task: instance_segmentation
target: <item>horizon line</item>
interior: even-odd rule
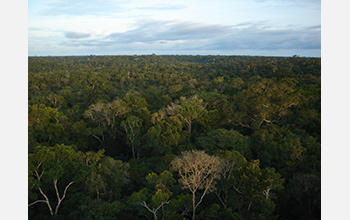
[[[87,55],[28,55],[28,59],[30,57],[89,57],[93,56],[97,57],[108,56],[218,56],[227,57],[238,56],[245,57],[243,56],[250,57],[284,57],[288,58],[292,57],[307,58],[321,58],[321,56],[302,56],[297,54],[289,55],[291,56],[271,55],[229,55],[211,54],[207,54],[203,55],[199,54],[159,54],[151,53],[149,54],[126,54],[110,55],[112,54],[100,55],[93,54]]]

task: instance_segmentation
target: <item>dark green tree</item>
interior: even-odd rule
[[[137,154],[137,159],[139,159],[139,153],[138,149],[139,147],[139,143],[141,128],[142,123],[141,119],[135,116],[131,115],[123,121],[122,121],[120,125],[124,130],[126,134],[126,143],[131,147],[132,151],[133,159],[135,160]]]
[[[29,178],[28,176],[30,195],[37,198],[30,202],[29,207],[39,203],[45,203],[49,210],[50,215],[57,215],[60,207],[65,198],[69,194],[68,189],[73,185],[83,181],[88,174],[88,169],[89,170],[84,162],[84,155],[80,152],[75,151],[73,147],[62,145],[51,147],[38,146],[33,154],[29,154],[28,160],[29,164]],[[55,198],[58,202],[52,202]]]
[[[187,131],[189,135],[190,138],[191,136],[192,130],[192,126],[193,122],[201,116],[206,110],[206,106],[202,99],[199,99],[197,96],[193,96],[189,98],[181,97],[177,102],[173,103],[172,103],[166,107],[167,114],[169,115],[178,117],[183,123],[185,128]]]
[[[257,80],[253,80],[247,84],[248,87],[234,97],[234,102],[227,109],[229,116],[229,122],[234,125],[245,127],[252,129],[260,129],[263,124],[279,123],[283,117],[289,114],[291,108],[301,104],[300,97],[300,93],[295,89],[298,82],[294,79],[288,78],[275,82],[271,79],[258,78]]]
[[[160,174],[152,173],[148,174],[146,178],[147,182],[154,185],[154,195],[151,190],[145,187],[138,192],[134,192],[129,199],[128,203],[135,205],[139,205],[143,207],[153,214],[154,219],[157,220],[158,216],[158,211],[162,208],[162,219],[165,220],[165,211],[164,206],[170,203],[170,199],[173,193],[169,190],[169,186],[173,185],[176,181],[173,176],[170,172],[166,170]]]
[[[170,116],[165,118],[162,120],[156,122],[153,126],[149,128],[147,132],[143,137],[147,143],[148,146],[157,151],[154,152],[159,152],[163,154],[170,153],[176,153],[176,147],[180,142],[183,136],[182,131],[182,125],[181,120],[174,116]]]
[[[211,154],[214,154],[221,150],[235,150],[239,152],[246,157],[251,157],[250,143],[250,139],[249,136],[244,136],[237,131],[234,130],[218,129],[217,130],[213,130],[209,132],[207,136],[202,137],[198,138],[197,143],[197,145],[207,152]]]

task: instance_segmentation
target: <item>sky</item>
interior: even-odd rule
[[[194,0],[28,0],[28,56],[39,56],[94,55],[131,55],[154,54],[229,55],[289,56],[297,55],[305,57],[321,57],[321,0]]]

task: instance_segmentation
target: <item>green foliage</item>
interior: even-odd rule
[[[253,160],[247,163],[246,166],[239,168],[237,173],[238,177],[235,187],[243,202],[241,203],[240,212],[245,216],[249,218],[254,218],[260,216],[259,218],[270,218],[275,208],[275,203],[269,200],[274,197],[273,191],[282,189],[284,181],[279,173],[276,173],[274,168],[269,168],[261,169],[260,167],[259,160]],[[264,210],[258,207],[263,207],[266,209]]]
[[[198,118],[206,111],[206,107],[202,99],[200,99],[196,96],[193,96],[189,98],[181,97],[178,101],[167,106],[166,110],[168,115],[175,116],[179,118],[182,122],[183,123],[186,130],[188,131],[189,137],[191,137],[192,129],[192,125],[194,121]]]
[[[51,147],[40,146],[36,147],[34,153],[28,156],[28,165],[29,177],[28,175],[30,195],[31,195],[33,199],[43,198],[43,199],[30,202],[30,206],[39,203],[46,203],[51,215],[57,215],[61,203],[66,197],[68,188],[73,185],[83,181],[89,173],[89,169],[84,162],[84,155],[70,146],[66,146],[62,144]],[[54,210],[51,202],[54,197],[49,199],[54,192],[57,196],[58,203],[56,205]],[[33,197],[33,193],[37,194],[37,196]]]
[[[233,56],[136,56],[82,56],[60,57],[28,57],[28,150],[29,154],[28,175],[29,219],[132,219],[159,218],[166,219],[192,219],[197,211],[197,219],[320,219],[321,133],[321,58]],[[192,180],[203,180],[197,189],[186,187],[181,175],[188,173],[187,178],[195,176],[190,170],[191,165],[204,170],[198,161],[210,162],[213,157],[220,161],[216,174],[211,173],[204,179],[203,173]],[[182,151],[194,152],[205,149],[208,157],[202,161],[195,157],[180,166],[174,173],[168,172],[183,155]],[[211,183],[210,187],[206,191],[205,183]]]
[[[28,119],[29,141],[29,153],[33,152],[35,145],[41,145],[41,144],[53,146],[53,145],[66,142],[65,139],[67,135],[65,131],[65,123],[67,119],[64,114],[56,109],[57,108],[47,107],[43,104],[38,105],[36,104],[29,107]]]
[[[91,195],[96,195],[96,199],[99,200],[112,201],[116,199],[120,199],[120,195],[124,186],[129,182],[129,164],[123,162],[119,160],[114,160],[113,158],[107,157],[102,158],[99,153],[93,154],[94,153],[87,154],[87,158],[93,167],[91,172],[87,180],[87,186],[90,191]]]
[[[149,197],[149,190],[146,188],[141,189],[139,192],[134,192],[128,200],[128,203],[134,205],[138,205],[147,200],[147,197]]]
[[[156,122],[153,126],[149,128],[147,132],[143,137],[147,144],[147,146],[154,150],[156,152],[168,154],[171,153],[177,153],[176,147],[182,139],[183,134],[182,129],[182,123],[176,116],[171,116]]]
[[[126,134],[126,143],[131,147],[133,156],[133,159],[136,159],[136,153],[139,157],[137,150],[138,150],[139,141],[140,137],[140,132],[142,120],[139,118],[133,115],[132,115],[128,117],[123,121],[120,124],[123,128]],[[135,150],[136,148],[136,152],[135,154]]]
[[[176,181],[173,177],[173,174],[166,170],[165,171],[158,175],[155,173],[149,173],[146,177],[147,182],[151,183],[156,185],[156,188],[168,187],[173,185]]]
[[[285,173],[290,171],[296,169],[303,159],[306,149],[302,146],[301,137],[295,134],[287,127],[279,127],[275,125],[272,125],[265,129],[262,129],[256,132],[251,136],[252,140],[253,152],[262,163],[264,167],[269,167],[273,166],[279,171]]]
[[[101,204],[89,211],[89,219],[100,220],[115,220],[116,218],[116,216],[120,216],[123,209],[124,209],[125,205],[118,201],[113,201],[115,202],[105,202]]]
[[[235,150],[239,152],[243,155],[249,158],[251,157],[250,144],[250,139],[248,136],[244,136],[237,131],[233,130],[219,129],[217,130],[213,130],[209,132],[207,136],[202,137],[198,138],[197,143],[197,145],[208,153],[213,154],[214,154],[221,150]]]
[[[175,182],[175,180],[172,175],[169,171],[163,171],[159,176],[155,173],[151,173],[146,176],[146,180],[150,183],[155,185],[155,190],[150,191],[148,188],[144,188],[139,191],[132,194],[128,200],[128,203],[134,205],[138,205],[142,206],[146,209],[153,214],[155,220],[157,219],[158,212],[161,207],[163,212],[162,215],[164,220],[165,210],[164,206],[170,203],[170,199],[173,194],[168,188],[170,186]],[[153,194],[150,192],[154,191]]]
[[[321,219],[321,213],[321,178],[315,174],[307,173],[295,173],[286,186],[286,191],[280,195],[281,199],[281,209],[284,211],[280,213],[283,217],[288,216],[293,218],[306,219]]]
[[[253,129],[260,129],[263,124],[277,123],[281,121],[286,115],[290,114],[290,108],[301,104],[299,92],[295,90],[297,84],[297,80],[289,78],[283,79],[277,82],[271,79],[266,79],[257,77],[257,79],[253,79],[247,84],[247,88],[245,89],[234,97],[238,101],[231,105],[228,109],[230,115],[229,120],[232,124]]]

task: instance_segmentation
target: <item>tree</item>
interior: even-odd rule
[[[192,127],[192,123],[198,118],[205,112],[206,107],[202,99],[200,99],[196,96],[193,96],[190,98],[181,97],[179,101],[172,103],[166,107],[166,110],[169,115],[175,116],[179,118],[184,124],[185,128],[188,132],[190,138],[191,137]]]
[[[48,106],[55,108],[58,110],[61,108],[66,106],[66,102],[63,96],[52,93],[50,93],[47,97],[47,102]]]
[[[266,217],[271,217],[274,209],[276,205],[270,200],[273,198],[273,194],[272,190],[277,190],[283,188],[284,179],[282,179],[280,174],[276,172],[274,168],[269,167],[262,169],[260,167],[260,160],[253,160],[247,163],[243,166],[238,169],[236,174],[237,176],[236,181],[234,181],[235,186],[234,187],[242,201],[240,205],[240,213],[244,214],[249,219],[255,218],[257,214],[262,215]]]
[[[309,219],[321,219],[321,178],[315,174],[309,173],[295,173],[287,184],[285,191],[281,196],[283,201],[280,208],[284,211],[283,215],[287,216],[288,215],[292,217],[304,220]]]
[[[300,105],[300,93],[295,90],[295,88],[298,82],[294,79],[288,78],[275,82],[271,79],[262,79],[258,77],[258,80],[250,82],[247,88],[234,97],[235,103],[228,107],[229,122],[236,125],[256,130],[256,129],[260,129],[264,122],[268,124],[280,122],[282,118],[288,114],[290,108]]]
[[[164,220],[165,214],[164,206],[170,203],[170,197],[172,196],[172,192],[167,188],[174,184],[176,180],[174,179],[172,174],[166,170],[159,175],[155,173],[151,173],[147,175],[146,179],[148,183],[155,185],[155,192],[152,196],[149,189],[145,187],[138,192],[134,192],[131,196],[128,201],[131,204],[137,205],[141,205],[153,214],[155,220],[157,220],[157,216],[159,209],[162,209],[162,219]]]
[[[142,123],[141,119],[137,117],[132,115],[133,116],[130,116],[125,120],[121,122],[121,127],[123,127],[126,133],[127,139],[127,144],[131,147],[134,161],[136,159],[135,148],[137,146],[140,134],[141,123]],[[137,151],[137,155],[139,158],[139,155]]]
[[[251,135],[252,147],[253,154],[259,159],[263,167],[273,167],[285,177],[295,171],[302,162],[306,155],[306,151],[305,146],[301,141],[302,137],[292,132],[287,126],[280,127],[276,125],[271,125],[266,128],[258,130]]]
[[[28,206],[31,206],[37,203],[46,203],[47,206],[51,215],[57,215],[59,209],[64,199],[66,198],[68,190],[72,185],[84,179],[88,174],[88,169],[84,162],[84,157],[82,153],[76,151],[70,146],[66,146],[62,144],[54,147],[50,147],[38,146],[33,154],[29,154],[28,158],[29,166],[29,189],[36,194],[36,189],[44,199],[38,199],[30,203]],[[55,209],[53,209],[53,203],[50,201],[49,194],[56,194],[57,203]],[[49,193],[53,190],[54,188],[54,193]]]
[[[227,151],[220,151],[216,154],[222,159],[222,168],[220,172],[220,176],[217,180],[217,189],[215,193],[220,201],[224,208],[227,208],[229,203],[233,208],[239,207],[239,199],[235,199],[235,194],[240,191],[235,187],[235,182],[237,182],[238,175],[237,174],[237,170],[245,165],[248,161],[237,151],[231,151],[225,150]]]
[[[219,175],[221,168],[221,161],[219,157],[207,155],[204,151],[188,151],[186,152],[182,152],[181,155],[174,159],[171,163],[172,169],[179,172],[180,177],[179,181],[183,186],[183,188],[191,190],[192,195],[192,206],[193,210],[192,219],[195,220],[195,215],[196,209],[203,200],[204,196],[209,193],[215,190],[215,179],[219,177]],[[202,194],[199,201],[196,201],[196,192],[199,190],[203,190]]]
[[[118,123],[118,119],[131,111],[131,110],[127,105],[122,99],[117,99],[113,101],[108,103],[101,101],[100,101],[95,104],[90,105],[88,109],[84,113],[84,117],[91,119],[94,123],[96,123],[99,127],[102,126],[106,127],[107,126],[111,128],[113,133],[117,129]]]
[[[67,120],[66,116],[55,108],[47,107],[43,104],[38,105],[36,104],[29,107],[28,119],[29,141],[29,152],[33,152],[34,148],[38,145],[44,144],[52,146],[58,143],[62,143],[67,136],[64,125]]]
[[[143,137],[146,141],[148,145],[154,148],[159,152],[164,153],[174,153],[173,150],[177,144],[181,141],[182,132],[187,132],[182,130],[182,124],[180,120],[176,117],[175,116],[171,116],[156,122],[153,126],[149,128],[147,132]]]
[[[88,188],[91,192],[91,194],[96,194],[97,201],[99,202],[101,198],[107,200],[113,201],[119,198],[122,191],[122,187],[126,185],[129,181],[129,169],[130,167],[128,163],[124,163],[120,160],[116,160],[110,157],[104,157],[103,152],[105,151],[101,150],[96,153],[92,152],[86,152],[86,163],[91,166],[91,170],[90,174],[86,180]]]

